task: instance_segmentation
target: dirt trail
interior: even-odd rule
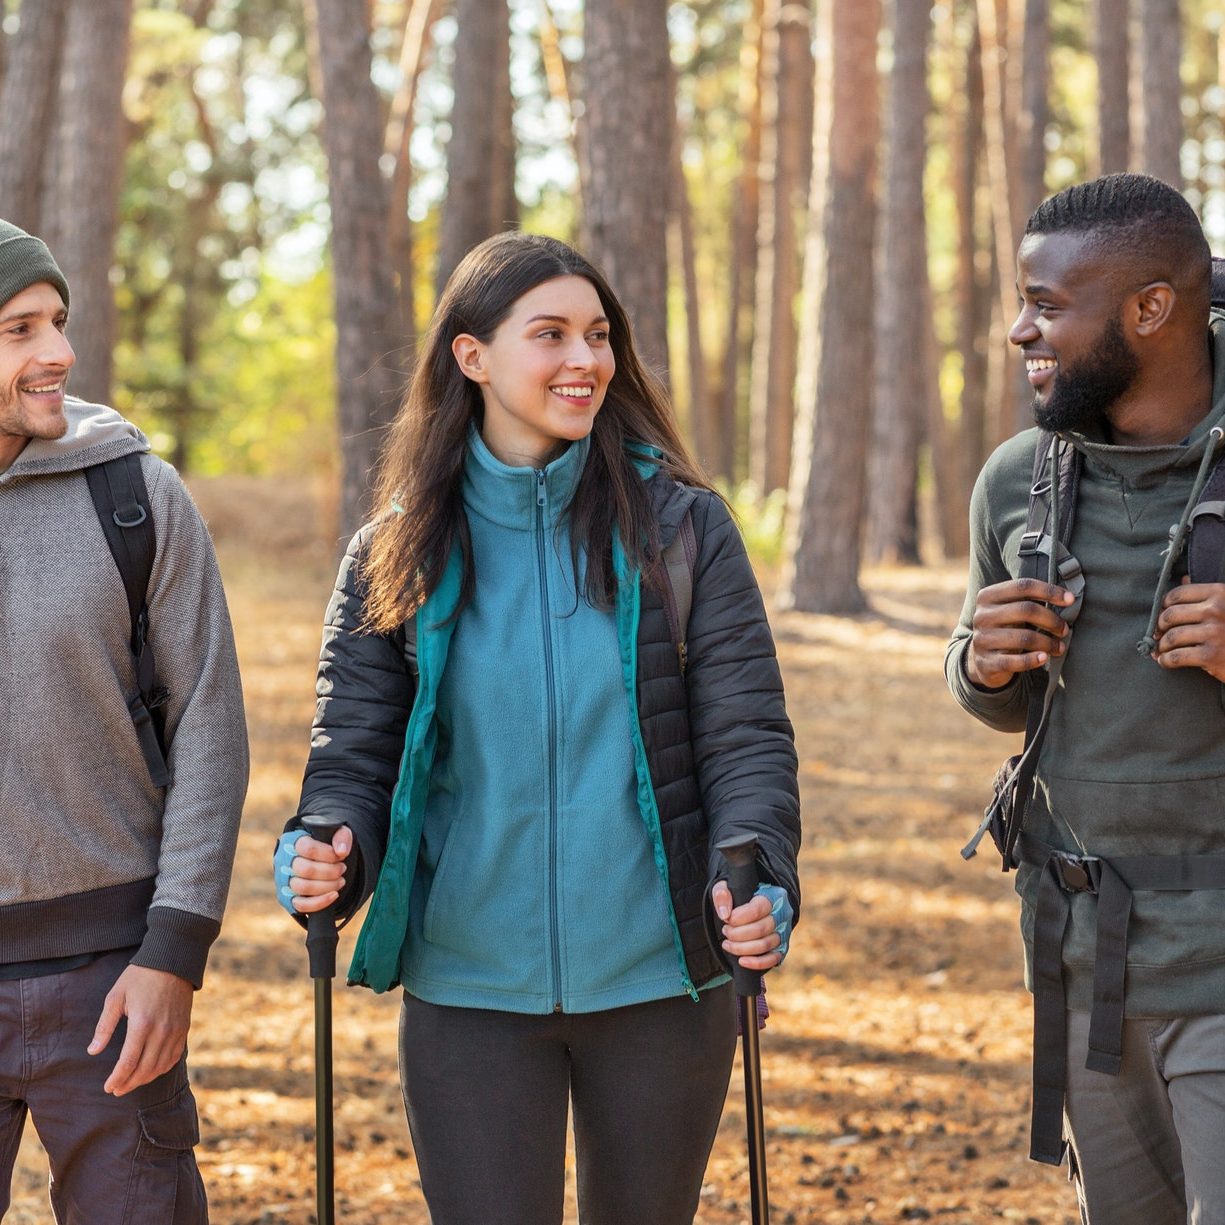
[[[769,981],[773,1016],[763,1038],[771,1198],[775,1225],[850,1225],[931,1219],[961,1224],[1001,1219],[1044,1225],[1074,1225],[1074,1205],[1064,1174],[1026,1161],[1029,1000],[1021,987],[1015,899],[987,853],[966,865],[956,852],[980,812],[989,777],[1010,744],[956,710],[940,676],[944,640],[960,604],[962,573],[946,569],[874,571],[865,576],[874,612],[854,620],[787,614],[774,619],[802,764],[805,910],[786,969]],[[195,1010],[193,1065],[204,1139],[199,1154],[217,1225],[306,1225],[313,1220],[311,1000],[299,938],[271,899],[268,868],[271,842],[296,801],[310,718],[321,612],[330,583],[330,560],[299,546],[315,529],[277,504],[260,507],[265,536],[252,542],[236,518],[266,493],[230,484],[198,490],[218,539],[239,638],[251,727],[254,772],[228,915]],[[398,998],[337,990],[336,1047],[339,1218],[347,1225],[417,1225],[426,1221],[398,1091],[395,1061]],[[749,1201],[738,1068],[702,1196],[701,1225],[747,1221]],[[8,1224],[49,1223],[41,1152],[30,1130],[23,1145]]]

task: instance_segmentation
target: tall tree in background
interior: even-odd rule
[[[1122,172],[1128,169],[1130,153],[1129,71],[1128,60],[1128,0],[1094,0],[1095,48],[1098,73],[1098,173],[1105,174]]]
[[[1050,0],[1025,0],[1020,91],[1017,125],[1018,157],[1019,225],[1014,237],[1019,242],[1024,222],[1045,196],[1046,148],[1045,140],[1049,114]]]
[[[1180,68],[1182,42],[1180,0],[1140,0],[1141,30],[1140,46],[1144,103],[1144,122],[1142,136],[1142,166],[1146,172],[1176,187],[1182,187],[1180,152],[1183,137]]]
[[[453,82],[453,105],[447,149],[447,195],[441,218],[436,286],[438,293],[466,252],[489,235],[515,224],[518,214],[514,196],[514,150],[509,61],[510,32],[508,0],[457,0]]]
[[[927,53],[931,25],[929,0],[893,0],[893,65],[889,85],[886,158],[876,265],[876,341],[872,444],[869,455],[867,557],[873,561],[918,562],[917,489],[919,446],[926,429],[927,403],[933,399],[933,368],[934,334],[929,307],[924,172],[927,151],[926,124],[928,110]]]
[[[973,483],[986,458],[988,442],[986,405],[990,332],[994,294],[990,276],[994,264],[989,243],[985,259],[979,259],[981,222],[978,186],[982,173],[984,91],[977,16],[970,8],[955,127],[952,139],[952,193],[955,201],[957,224],[957,272],[954,283],[957,330],[956,346],[960,357],[962,383],[959,405],[958,449],[961,457],[960,504],[956,531],[948,530],[946,548],[950,555],[961,555],[969,545],[965,511]]]
[[[400,317],[388,256],[387,238],[388,192],[379,168],[383,134],[382,104],[371,77],[368,0],[311,0],[317,58],[322,87],[332,226],[331,250],[334,278],[337,348],[338,413],[341,437],[341,529],[344,535],[356,529],[368,512],[369,475],[382,440],[382,429],[393,415],[403,383],[397,322]]]
[[[110,401],[113,355],[117,331],[117,318],[111,277],[127,131],[122,109],[122,96],[130,42],[132,0],[72,0],[66,15],[55,128],[54,176],[43,193],[42,228],[68,281],[72,292],[70,336],[77,358],[72,377],[73,390],[87,399]]]
[[[802,390],[789,504],[789,524],[781,600],[785,606],[816,612],[853,612],[866,606],[859,579],[867,443],[871,414],[871,381],[864,373],[873,369],[873,295],[862,271],[872,266],[875,223],[875,178],[879,117],[876,46],[880,22],[880,0],[831,0],[832,58],[830,125],[820,138],[828,140],[827,185],[821,224],[826,258],[818,266],[819,282],[806,267],[804,293],[819,297],[819,309],[805,309],[805,320],[817,318],[820,349],[814,397]],[[801,344],[816,344],[816,337],[804,336]],[[814,152],[816,167],[824,160]]]
[[[40,194],[47,141],[44,136],[52,122],[68,0],[23,0],[17,33],[11,39],[0,96],[0,211],[0,216],[26,230],[37,232],[41,229]]]
[[[798,206],[807,191],[806,168],[810,166],[814,93],[811,17],[808,5],[787,0],[765,0],[762,31],[762,105],[755,327],[750,395],[750,475],[762,493],[786,487],[790,472],[797,356],[796,300],[801,282],[800,240],[797,232]]]
[[[581,146],[587,162],[583,195],[583,249],[603,270],[630,315],[639,349],[649,366],[664,374],[667,369],[667,229],[670,175],[658,171],[675,119],[666,7],[657,0],[620,0],[584,6],[584,104],[585,138]]]
[[[401,331],[406,349],[415,351],[416,333],[414,280],[413,233],[408,211],[408,199],[413,177],[410,147],[414,123],[415,103],[423,65],[433,26],[441,10],[442,0],[411,0],[402,41],[399,67],[400,82],[390,106],[384,140],[384,153],[394,163],[390,181],[388,240],[395,292],[401,311]]]
[[[730,481],[736,477],[739,434],[738,410],[741,369],[748,363],[753,341],[756,243],[760,201],[758,168],[762,139],[762,31],[764,0],[753,0],[750,19],[743,28],[738,87],[739,109],[745,129],[741,167],[733,189],[730,260],[726,322],[718,388],[719,454],[713,470]]]

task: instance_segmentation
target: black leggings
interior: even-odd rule
[[[434,1225],[559,1225],[563,1218],[567,1106],[573,1100],[579,1210],[584,1225],[691,1225],[728,1085],[736,1039],[735,996],[727,985],[704,992],[697,1004],[687,996],[585,1014],[532,1015],[431,1005],[405,993],[400,1026],[401,1085],[424,1192]]]

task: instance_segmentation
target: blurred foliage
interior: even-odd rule
[[[754,561],[768,567],[776,566],[782,559],[786,491],[781,489],[764,496],[754,482],[746,480],[732,487],[720,485],[719,490],[728,501],[740,527],[747,549]]]

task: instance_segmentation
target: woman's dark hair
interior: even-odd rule
[[[451,349],[456,336],[469,334],[486,344],[521,296],[542,283],[563,276],[580,276],[593,285],[609,323],[609,342],[617,365],[591,431],[591,449],[568,511],[572,550],[586,552],[586,598],[603,607],[611,603],[615,588],[612,553],[614,527],[631,564],[655,582],[655,545],[649,489],[635,469],[626,444],[643,443],[662,451],[661,470],[684,483],[710,488],[679,436],[665,389],[636,356],[628,315],[600,272],[577,252],[557,239],[508,231],[487,239],[469,252],[450,277],[435,310],[407,395],[392,425],[379,462],[376,493],[379,515],[364,566],[367,626],[374,631],[390,632],[412,615],[439,582],[452,550],[458,543],[463,562],[460,608],[471,599],[475,583],[470,537],[462,500],[462,481],[470,423],[482,424],[484,403],[479,388],[462,373]]]

